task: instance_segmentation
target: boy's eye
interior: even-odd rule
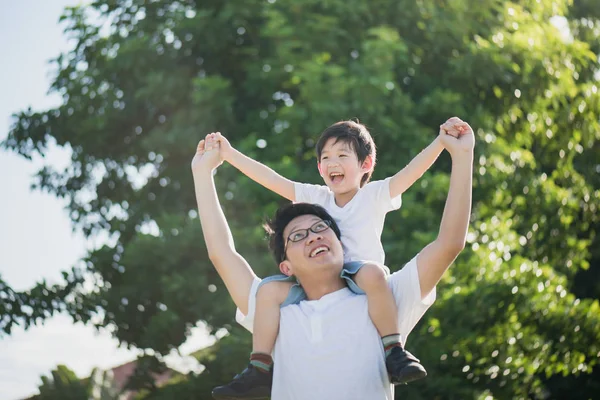
[[[348,156],[346,154],[342,154],[338,157],[343,158]]]
[[[323,155],[322,160],[325,160],[329,157],[325,156],[324,156]]]

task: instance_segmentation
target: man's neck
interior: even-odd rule
[[[338,275],[338,276],[328,279],[320,279],[317,277],[312,277],[308,279],[304,279],[300,282],[307,296],[308,300],[318,300],[324,296],[331,293],[335,292],[346,287],[345,281]]]

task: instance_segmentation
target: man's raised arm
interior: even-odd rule
[[[417,263],[422,299],[432,291],[450,265],[464,248],[466,240],[471,209],[472,195],[472,182],[474,133],[469,125],[457,118],[451,118],[441,127],[440,138],[453,159],[449,191],[444,209],[439,232],[437,238],[420,252],[417,258]],[[443,132],[447,129],[456,129],[462,134],[457,138]]]
[[[191,165],[194,179],[195,191],[198,207],[199,216],[209,257],[227,288],[235,304],[245,315],[248,311],[248,298],[255,274],[245,259],[237,253],[231,233],[218,199],[214,182],[213,171],[223,162],[216,142],[214,133],[208,135],[199,144]]]

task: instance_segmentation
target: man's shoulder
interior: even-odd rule
[[[410,281],[416,276],[418,280],[417,260],[416,256],[406,263],[398,270],[388,276],[387,279],[389,284],[394,283],[401,281],[406,281],[407,284],[415,283]]]
[[[417,262],[418,258],[417,254],[399,270],[395,272],[388,277],[388,283],[397,301],[407,301],[427,307],[432,304],[436,297],[435,286],[432,291],[424,295],[421,291],[421,287]]]

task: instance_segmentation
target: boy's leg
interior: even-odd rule
[[[381,337],[398,334],[399,327],[397,306],[391,290],[388,285],[386,277],[386,273],[380,265],[369,263],[365,263],[358,271],[354,277],[355,282],[367,294],[369,316],[377,329]]]
[[[425,377],[427,373],[420,363],[418,359],[404,349],[399,329],[397,306],[390,287],[387,282],[387,273],[379,264],[365,263],[354,276],[354,281],[367,294],[369,316],[381,336],[386,356],[386,363],[391,382],[395,384],[405,383]]]
[[[256,308],[254,321],[253,344],[253,349],[248,367],[241,373],[236,376],[233,381],[226,385],[215,388],[212,393],[214,399],[269,399],[271,390],[273,361],[271,355],[279,329],[280,308],[294,283],[289,282],[271,281],[260,286],[256,298]]]
[[[256,300],[256,308],[254,320],[253,341],[253,353],[263,353],[270,356],[273,350],[279,328],[280,306],[285,301],[290,289],[294,284],[290,282],[279,282],[275,281],[264,284],[260,287],[257,293]]]

